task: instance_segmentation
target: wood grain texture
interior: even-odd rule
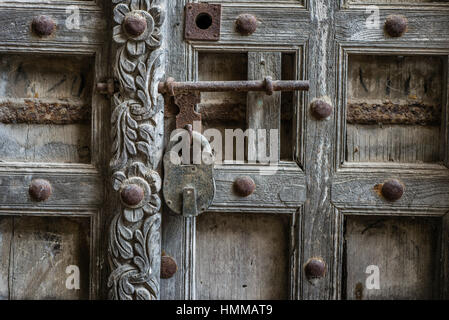
[[[247,78],[246,62],[248,52],[275,52],[279,54],[287,49],[290,53],[299,51],[297,47],[267,48],[262,45],[272,46],[273,30],[261,25],[259,30],[263,29],[271,35],[266,35],[262,32],[256,36],[243,39],[234,29],[235,18],[244,10],[229,3],[223,7],[222,30],[220,42],[215,43],[188,43],[183,40],[182,20],[185,1],[177,1],[168,4],[169,20],[168,25],[172,34],[168,58],[181,63],[167,64],[167,74],[180,81],[185,80],[217,80],[224,76],[228,80],[233,77],[240,80]],[[245,166],[221,166],[216,168],[217,185],[220,190],[217,194],[216,201],[209,210],[226,215],[230,212],[286,213],[293,216],[302,204],[303,197],[302,178],[297,164],[288,167],[284,173],[282,167],[278,175],[261,177],[258,172],[260,168]],[[196,256],[196,236],[200,235],[196,228],[195,219],[183,220],[164,211],[163,224],[163,249],[177,260],[179,268],[173,279],[161,280],[161,298],[166,299],[193,299],[201,294],[198,289],[195,268],[199,262]],[[253,175],[259,185],[251,199],[239,199],[233,194],[232,185],[234,179],[241,175]],[[286,14],[281,9],[272,7],[268,10],[248,3],[257,15],[273,26],[279,26],[279,19],[270,19],[274,14],[278,18]],[[286,261],[292,271],[285,297],[297,297],[296,287],[297,251]],[[240,117],[239,122],[231,121],[221,111],[217,116],[218,121],[213,122],[214,127],[224,128],[246,127],[244,116]],[[292,37],[291,20],[287,31],[287,23],[283,25],[283,32],[276,33],[281,45],[286,43],[278,37],[291,36],[290,41],[298,46],[305,33]],[[220,94],[203,95],[205,103],[199,104],[199,109],[218,106]],[[224,104],[231,107],[240,115],[246,99],[230,101],[224,100]],[[280,4],[295,8],[295,19],[306,20],[303,9],[298,4]],[[173,119],[166,114],[165,129],[168,134],[173,128]],[[209,126],[214,116],[213,108],[211,110],[205,124]],[[296,233],[288,236],[296,249]]]
[[[257,139],[248,142],[248,160],[255,162],[267,163],[273,159],[278,162],[280,155],[281,96],[281,92],[275,92],[270,96],[263,92],[249,92],[247,96],[247,115],[248,127],[257,133]],[[282,56],[280,52],[272,52],[268,53],[262,52],[248,52],[248,80],[260,80],[269,77],[274,80],[282,78]],[[277,139],[273,139],[271,132],[272,129],[278,131]],[[265,130],[265,135],[259,135],[258,130]],[[270,146],[272,145],[271,141],[275,142],[273,145],[277,148],[272,150]]]
[[[160,270],[161,248],[160,230],[161,222],[161,200],[159,194],[162,183],[160,175],[162,155],[163,129],[163,98],[158,93],[158,85],[164,76],[165,68],[165,34],[166,0],[153,0],[144,2],[137,0],[132,0],[128,3],[119,3],[114,6],[113,17],[115,24],[113,28],[113,39],[118,45],[115,57],[114,72],[119,84],[120,90],[114,94],[111,100],[112,111],[111,124],[112,156],[110,162],[110,168],[112,172],[112,187],[116,194],[116,202],[120,199],[121,205],[113,209],[115,213],[109,228],[108,256],[110,271],[107,284],[108,290],[108,298],[114,300],[157,300],[160,296]],[[127,13],[137,14],[148,23],[140,37],[135,38],[124,32]],[[135,205],[121,199],[122,191],[130,185],[143,191],[142,199]]]
[[[380,207],[389,208],[425,208],[429,209],[434,208],[449,208],[449,177],[446,173],[445,175],[428,173],[423,175],[411,174],[371,173],[365,172],[361,175],[351,175],[343,174],[335,176],[333,180],[332,191],[332,200],[333,204],[340,208],[364,206],[372,208]],[[380,195],[378,186],[383,184],[386,180],[395,178],[403,183],[405,191],[401,199],[393,203],[387,201]]]
[[[288,216],[266,215],[224,214],[215,214],[209,213],[197,218],[197,299],[204,299],[284,299],[288,298],[289,274],[288,258],[289,246],[289,220]]]
[[[2,14],[0,18],[6,27],[0,30],[0,47],[9,47],[8,52],[15,46],[21,49],[21,44],[27,43],[22,48],[27,47],[35,47],[40,49],[36,51],[46,51],[67,52],[76,49],[78,53],[93,53],[97,50],[98,46],[105,42],[105,35],[107,23],[104,14],[101,9],[93,3],[85,5],[80,2],[79,10],[83,17],[80,21],[79,28],[68,28],[66,24],[66,20],[73,12],[66,12],[67,5],[63,3],[59,3],[55,2],[43,4],[39,3],[1,3],[1,8]],[[42,39],[34,35],[31,30],[31,22],[34,17],[40,15],[46,15],[52,18],[56,24],[56,29],[53,35],[47,39]]]
[[[65,101],[69,102],[78,99],[90,107],[93,88],[93,72],[94,60],[90,57],[77,56],[73,57],[21,54],[0,54],[0,97],[5,98],[52,99]]]
[[[0,161],[5,162],[23,161],[32,162],[77,163],[90,163],[91,155],[90,147],[91,143],[90,130],[90,126],[81,124],[55,125],[23,124],[0,124]]]
[[[348,162],[385,162],[418,163],[429,163],[441,161],[440,142],[440,128],[433,126],[379,125],[348,125],[346,129],[347,131],[346,144],[346,158]]]
[[[103,190],[99,187],[102,183],[102,178],[97,174],[90,174],[80,171],[76,173],[69,173],[37,172],[21,172],[18,170],[12,174],[9,172],[0,172],[0,203],[4,206],[14,206],[27,205],[34,208],[57,207],[67,207],[65,208],[75,207],[94,208],[100,206],[103,202]],[[52,187],[52,195],[44,202],[36,202],[31,199],[29,193],[29,186],[32,180],[38,178],[48,180]]]
[[[259,47],[264,44],[271,48],[275,42],[276,46],[296,46],[300,43],[304,42],[310,34],[310,13],[305,10],[303,6],[279,3],[277,1],[269,3],[259,3],[259,5],[249,3],[244,5],[231,5],[227,4],[222,7],[222,19],[220,41],[214,44],[215,47],[226,45],[238,46],[238,51],[248,51],[249,46]],[[235,24],[236,18],[243,13],[249,13],[255,15],[258,21],[258,26],[256,31],[250,37],[243,37],[236,31]]]
[[[447,103],[446,89],[449,15],[433,3],[422,1],[410,1],[410,6],[402,2],[381,2],[381,26],[377,29],[367,29],[364,10],[346,10],[346,1],[323,0],[309,1],[304,8],[298,3],[271,1],[255,3],[251,1],[235,2],[224,0],[213,3],[222,3],[222,30],[219,41],[211,43],[201,42],[184,42],[183,37],[183,16],[185,1],[176,1],[168,4],[171,38],[168,59],[167,74],[181,81],[193,81],[201,78],[201,73],[207,74],[207,64],[202,64],[202,56],[214,54],[218,61],[231,60],[225,55],[245,54],[249,52],[298,52],[296,77],[310,79],[310,92],[304,95],[305,106],[295,111],[303,119],[297,119],[298,141],[293,141],[303,173],[296,167],[298,186],[304,187],[304,192],[291,192],[291,206],[275,199],[283,179],[291,181],[284,173],[273,179],[261,178],[256,183],[264,189],[257,189],[252,199],[235,199],[229,188],[235,176],[245,174],[254,175],[254,171],[246,167],[231,166],[225,169],[221,166],[217,167],[216,174],[220,203],[211,207],[212,214],[223,214],[223,225],[231,212],[241,214],[246,218],[247,212],[268,213],[267,207],[275,205],[273,212],[290,214],[304,200],[299,226],[291,237],[299,257],[290,259],[290,268],[298,272],[298,278],[292,277],[289,298],[314,299],[337,299],[343,297],[342,290],[346,281],[343,270],[344,214],[380,216],[426,216],[439,217],[447,211],[448,170],[438,162],[447,157],[432,156],[439,151],[430,151],[433,163],[421,164],[427,157],[415,155],[412,160],[410,151],[405,158],[394,151],[392,155],[401,161],[416,161],[412,163],[381,163],[372,161],[357,165],[339,157],[346,146],[345,118],[339,113],[345,111],[345,106],[340,104],[341,96],[348,93],[345,62],[347,50],[362,56],[359,66],[369,68],[370,62],[363,60],[363,56],[374,55],[398,56],[417,55],[415,64],[427,69],[414,68],[418,77],[409,80],[421,85],[418,94],[423,93],[424,84],[433,71],[439,73],[441,85],[431,86],[437,90],[430,94],[431,99],[441,93],[442,121],[443,125],[447,119],[444,109]],[[205,230],[192,219],[185,221],[164,211],[163,249],[179,262],[179,271],[172,279],[162,280],[161,295],[164,299],[176,299],[201,297],[198,274],[200,260],[195,256],[200,246],[198,241]],[[392,177],[397,177],[406,184],[406,193],[400,201],[394,204],[383,201],[374,190],[374,185]],[[409,30],[403,37],[392,39],[384,34],[382,24],[387,16],[396,12],[399,8],[409,21]],[[311,257],[321,257],[326,263],[328,274],[322,279],[310,284],[300,267]],[[249,37],[242,37],[235,29],[235,18],[242,13],[255,14],[259,22],[257,31]],[[328,121],[318,121],[310,114],[308,106],[313,99],[325,99],[334,106],[335,112]],[[207,286],[215,297],[222,287],[229,293],[237,284],[224,280]],[[418,235],[420,229],[429,232],[422,220],[415,227],[406,227]],[[442,141],[439,150],[447,148],[447,129],[441,128]],[[427,142],[438,129],[433,133],[400,133],[404,137],[408,134],[423,136]],[[220,112],[219,125],[223,126],[230,123],[225,113]],[[236,103],[230,106],[237,118],[243,109]],[[173,128],[173,120],[167,115],[165,127],[167,133]],[[367,148],[366,154],[379,153],[377,145]],[[221,238],[210,243],[210,248],[219,247]],[[399,79],[399,88],[404,88],[408,78]],[[418,236],[421,246],[426,247],[426,238]],[[445,60],[439,66],[431,62],[441,58]],[[447,252],[447,245],[441,243],[441,252]],[[353,8],[363,9],[363,5],[350,4]],[[222,228],[223,234],[232,233],[230,229]],[[241,297],[242,291],[233,291],[234,295]],[[258,233],[251,229],[245,236]],[[432,257],[441,258],[436,250]],[[228,261],[213,266],[220,268]],[[245,250],[244,246],[237,246],[236,250]],[[429,286],[428,278],[422,278],[427,282],[422,286]],[[395,292],[409,290],[405,286]],[[401,250],[401,260],[407,256]],[[405,94],[401,99],[408,104]],[[373,91],[373,100],[379,92]],[[424,10],[407,10],[420,7]],[[231,265],[226,271],[238,266]],[[208,120],[214,115],[210,111]]]
[[[285,212],[293,213],[306,201],[306,189],[304,185],[304,175],[300,173],[296,166],[292,165],[281,165],[276,167],[277,171],[273,171],[272,175],[261,175],[264,166],[245,166],[233,167],[224,165],[215,167],[216,194],[210,210],[214,211],[227,210],[231,212],[269,212],[274,210],[278,213]],[[239,197],[233,190],[233,184],[236,179],[242,176],[250,176],[256,184],[256,188],[253,194],[246,198]]]
[[[161,249],[174,258],[178,263],[178,270],[171,279],[161,279],[161,299],[168,300],[191,299],[195,284],[193,282],[194,274],[190,259],[189,250],[193,240],[190,231],[191,219],[185,219],[181,217],[170,214],[169,210],[163,209],[162,220],[162,238]],[[187,66],[187,62],[191,57],[189,54],[189,47],[187,43],[183,41],[184,33],[184,7],[187,1],[183,0],[167,2],[167,32],[171,35],[170,50],[167,50],[167,61],[176,61],[179,63],[167,63],[166,68],[166,75],[173,77],[178,81],[194,80]],[[169,141],[171,131],[175,129],[175,122],[173,117],[164,119],[164,147]],[[166,99],[166,103],[170,100]]]
[[[0,300],[8,300],[10,297],[9,293],[11,280],[9,276],[10,269],[10,260],[13,237],[13,219],[8,217],[1,217],[0,220],[0,278]]]
[[[2,54],[0,58],[0,122],[5,123],[0,125],[0,152],[2,161],[60,162],[67,163],[90,163],[90,122],[93,82],[93,62],[91,58],[81,57],[58,57],[36,56],[32,59],[26,55],[20,55]],[[77,122],[81,124],[72,124]]]
[[[329,268],[326,277],[313,284],[308,281],[303,272],[300,286],[300,297],[304,299],[331,299],[335,297],[336,291],[335,277],[333,273],[334,235],[335,216],[330,202],[331,192],[332,161],[335,153],[334,136],[334,121],[317,121],[308,110],[306,117],[304,133],[305,137],[305,147],[303,151],[305,156],[306,187],[307,197],[304,210],[302,244],[303,248],[301,266],[312,257],[320,257]],[[310,79],[310,88],[307,98],[308,104],[314,99],[329,99],[330,104],[334,105],[335,90],[337,86],[334,69],[335,46],[332,45],[336,36],[336,13],[338,5],[336,1],[319,0],[310,2],[310,15],[311,23],[309,27],[310,35],[306,64],[308,69],[306,77]]]
[[[360,14],[360,11],[354,10],[342,10],[336,13],[336,40],[340,42],[347,41],[360,44],[364,42],[376,42],[383,45],[389,45],[393,47],[400,48],[422,47],[425,42],[424,47],[429,48],[430,42],[440,47],[445,47],[444,42],[449,38],[446,31],[449,25],[449,18],[445,12],[436,8],[432,10],[416,10],[402,11],[401,14],[406,16],[408,23],[408,30],[401,38],[391,38],[385,34],[383,27],[386,17],[393,14],[397,14],[396,10],[388,8],[380,12],[380,28],[366,28],[366,20],[369,14]],[[403,9],[399,3],[394,6],[398,9]]]
[[[202,114],[203,124],[203,129],[213,128],[218,130],[225,136],[225,129],[235,129],[239,128],[243,130],[247,129],[246,114],[246,105],[247,93],[243,92],[223,92],[219,93],[201,93],[201,103],[197,105],[198,111]],[[248,58],[246,53],[224,53],[200,52],[198,55],[198,81],[222,81],[243,80],[247,79]],[[224,158],[224,160],[233,160],[229,159]]]
[[[374,104],[375,102],[382,103],[386,101],[396,104],[403,105],[418,103],[425,105],[431,108],[441,109],[443,90],[444,87],[443,80],[444,57],[434,56],[404,56],[398,55],[394,56],[386,55],[360,55],[350,55],[348,63],[348,75],[347,96],[348,104],[361,102]]]
[[[0,241],[2,260],[8,265],[6,274],[2,271],[1,288],[2,298],[13,299],[87,299],[89,295],[89,266],[90,254],[89,223],[89,219],[49,217],[44,218],[38,217],[3,217],[0,225],[8,227],[2,229],[1,237],[7,241]],[[69,290],[66,286],[66,281],[69,276],[66,272],[66,268],[71,265],[76,265],[80,271],[80,289]]]
[[[377,161],[390,162],[438,162],[442,160],[440,150],[440,130],[443,89],[443,78],[444,58],[433,56],[394,56],[350,55],[348,63],[348,80],[346,97],[347,101],[347,122],[346,131],[347,151],[346,160],[358,162],[373,162]],[[380,105],[390,106],[388,112],[384,110],[381,118],[371,111]],[[420,113],[431,113],[431,118],[428,122],[429,126],[424,126],[427,116]],[[364,109],[366,113],[361,120],[361,113]],[[356,104],[360,110],[353,110]],[[370,125],[374,123],[379,125]]]
[[[0,178],[1,186],[0,213],[11,221],[21,215],[19,227],[26,230],[17,243],[20,249],[15,257],[23,267],[31,268],[35,266],[44,272],[32,280],[33,272],[24,269],[22,280],[17,282],[11,297],[2,293],[2,298],[24,297],[29,298],[94,299],[100,296],[100,273],[103,266],[101,255],[103,250],[99,241],[101,224],[108,209],[104,205],[104,176],[107,172],[105,164],[110,148],[108,137],[110,130],[108,123],[110,107],[107,99],[93,91],[94,83],[104,80],[111,73],[108,58],[110,47],[109,36],[106,30],[109,1],[95,1],[63,2],[59,1],[3,1],[0,5],[0,19],[5,26],[0,32],[0,46],[2,53],[0,57],[0,104],[8,106],[11,118],[6,119],[7,125],[1,125]],[[34,220],[36,229],[77,233],[73,235],[62,235],[62,245],[71,251],[67,255],[56,253],[68,261],[71,255],[78,257],[77,248],[83,247],[82,257],[85,263],[82,272],[82,292],[66,294],[59,288],[66,283],[60,281],[65,271],[58,266],[54,269],[49,260],[41,259],[47,251],[51,253],[52,242],[37,239],[32,224]],[[53,194],[47,202],[39,203],[29,200],[28,187],[31,180],[37,177],[50,180],[53,187]],[[30,25],[33,18],[40,14],[48,15],[57,23],[55,34],[47,38],[38,38],[32,34]],[[84,221],[78,229],[72,222],[66,222],[66,229],[51,219],[28,220],[31,216],[48,217],[84,217]],[[80,28],[71,28],[65,23],[73,11],[67,11],[69,4],[78,6],[80,14]],[[58,126],[48,125],[51,121],[62,124]],[[81,240],[83,231],[90,236]],[[27,250],[33,245],[34,253]],[[10,264],[11,269],[21,268]],[[52,279],[52,273],[57,271],[57,275]],[[43,121],[42,112],[48,117]],[[20,256],[20,251],[28,256]],[[59,222],[69,221],[62,218]],[[81,107],[81,114],[76,114]]]
[[[398,218],[358,217],[351,216],[347,218],[345,232],[345,240],[346,298],[351,300],[356,299],[360,300],[381,299],[426,299],[437,298],[439,285],[437,268],[438,254],[438,245],[440,230],[440,219],[432,218],[412,218],[402,217]],[[379,270],[380,289],[367,288],[366,279],[371,275],[365,271],[368,266],[377,266]]]

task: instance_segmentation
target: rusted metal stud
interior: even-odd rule
[[[307,261],[307,262],[304,267],[304,271],[307,278],[309,280],[319,279],[324,277],[326,272],[326,265],[324,261],[320,258],[312,258]]]
[[[127,205],[131,206],[135,206],[139,204],[143,199],[144,197],[144,193],[143,189],[139,186],[135,184],[131,184],[124,187],[121,191],[121,198],[123,202]]]
[[[404,192],[404,186],[397,180],[395,178],[384,183],[381,190],[382,194],[384,198],[390,201],[395,201],[399,200],[402,196]]]
[[[329,104],[326,102],[322,100],[317,100],[311,103],[311,110],[312,114],[315,118],[319,120],[323,120],[331,116],[333,112],[333,107]]]
[[[402,36],[407,30],[407,27],[408,23],[406,17],[401,15],[391,15],[387,17],[385,24],[385,32],[391,37],[398,37]]]
[[[133,37],[137,37],[144,33],[147,27],[147,22],[145,18],[137,14],[131,14],[126,17],[123,25],[125,30],[127,34]]]
[[[52,190],[50,182],[46,180],[42,179],[33,179],[29,187],[29,193],[32,198],[36,201],[40,201],[39,202],[47,200],[50,196],[52,192]]]
[[[49,36],[54,32],[55,28],[55,23],[50,17],[43,15],[36,17],[32,20],[32,25],[31,23],[32,30],[37,36],[42,37]]]
[[[256,185],[254,181],[251,177],[247,176],[243,176],[245,177],[240,177],[235,180],[233,185],[235,193],[240,196],[243,197],[247,197],[251,195],[255,190],[256,189]]]
[[[236,30],[243,36],[248,36],[252,34],[256,31],[257,27],[257,19],[254,15],[248,14],[240,14],[236,20]]]
[[[162,255],[161,260],[161,268],[160,277],[163,279],[167,279],[172,278],[177,271],[178,267],[176,261],[171,257],[167,255]]]

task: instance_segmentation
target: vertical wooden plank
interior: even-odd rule
[[[13,231],[13,218],[9,217],[0,217],[0,300],[5,300],[9,299],[10,293],[10,283],[12,279],[10,277],[11,253],[13,242],[12,243]]]
[[[280,136],[281,96],[281,92],[274,92],[271,96],[263,92],[249,92],[247,96],[247,113],[248,129],[252,129],[257,135],[257,139],[249,139],[248,144],[248,160],[262,160],[263,163],[268,161],[263,159],[272,159],[279,160],[280,150],[279,142]],[[273,80],[281,80],[282,70],[281,52],[248,52],[248,80],[260,80],[271,76]],[[278,129],[277,150],[270,150],[270,129]],[[262,136],[258,134],[258,129],[262,129],[266,130],[266,141]],[[261,147],[264,143],[266,147],[264,151]]]
[[[326,276],[313,284],[308,281],[303,272],[302,281],[302,298],[312,300],[331,299],[336,297],[336,291],[333,262],[334,258],[334,242],[335,238],[334,231],[336,216],[330,200],[331,179],[333,172],[333,157],[335,153],[334,116],[332,115],[329,121],[317,121],[309,111],[306,114],[305,133],[305,166],[307,193],[308,197],[305,203],[304,212],[303,250],[302,263],[313,257],[320,257],[325,261],[327,268]],[[310,88],[308,96],[309,102],[314,99],[328,99],[335,107],[335,48],[335,18],[338,7],[338,1],[330,0],[309,1],[311,18],[309,45],[307,49],[308,57],[306,61],[307,67],[306,78],[310,79]]]
[[[171,215],[168,210],[164,210],[162,220],[162,249],[176,260],[178,265],[178,270],[172,278],[168,279],[161,279],[161,300],[177,300],[186,298],[186,288],[191,270],[186,270],[185,262],[186,260],[186,248],[193,242],[188,229],[192,225],[190,221],[186,221],[183,217]],[[185,0],[167,1],[167,18],[166,25],[171,26],[169,32],[171,40],[169,46],[170,50],[167,50],[167,55],[166,60],[170,62],[178,62],[176,63],[166,63],[166,74],[173,77],[178,81],[182,81],[193,80],[188,67],[193,56],[189,44],[183,41],[184,25],[183,23]],[[164,135],[165,145],[169,140],[170,134],[175,128],[175,122],[165,114],[164,125],[166,134]],[[166,99],[166,104],[172,103],[171,99]]]

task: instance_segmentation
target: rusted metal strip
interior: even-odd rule
[[[283,80],[273,81],[268,76],[265,80],[257,81],[210,81],[188,82],[176,82],[172,79],[169,79],[165,82],[161,82],[158,88],[160,93],[167,93],[173,96],[181,92],[197,91],[200,92],[238,92],[261,91],[265,91],[269,94],[271,94],[275,91],[305,91],[309,90],[309,81],[291,81]]]
[[[440,125],[441,121],[441,106],[429,105],[418,103],[414,103],[403,105],[386,102],[382,104],[356,103],[349,103],[347,107],[347,123],[352,124],[393,124],[416,125]]]
[[[10,99],[6,100],[0,100],[0,123],[17,123],[40,124],[64,124],[81,123],[89,121],[90,117],[90,106],[80,101],[70,102],[61,100],[53,101],[49,101],[33,99]]]

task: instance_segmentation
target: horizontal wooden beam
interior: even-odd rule
[[[339,174],[334,177],[332,187],[331,196],[333,204],[338,208],[344,208],[362,207],[369,208],[374,216],[377,209],[405,209],[418,212],[430,210],[434,208],[449,208],[449,178],[446,171],[430,172],[421,174],[415,173],[405,174],[385,172],[372,173],[366,172],[355,174]],[[388,201],[379,194],[379,186],[389,179],[398,179],[404,187],[404,193],[400,200],[393,202]]]
[[[214,175],[216,183],[216,192],[214,200],[208,211],[215,212],[240,212],[263,213],[294,213],[306,201],[306,195],[305,178],[304,174],[296,164],[280,164],[277,166],[260,166],[236,165],[216,166]],[[238,196],[234,191],[233,185],[235,180],[243,176],[248,176],[252,178],[256,185],[254,193],[247,197]]]
[[[105,42],[107,22],[105,18],[102,9],[94,5],[83,5],[82,2],[77,6],[79,10],[79,26],[65,23],[74,12],[70,10],[66,11],[68,5],[58,6],[53,4],[49,7],[42,6],[41,2],[37,2],[33,4],[12,4],[0,5],[1,14],[0,22],[3,26],[0,30],[0,48],[4,47],[9,51],[16,45],[18,51],[36,52],[55,51],[69,51],[76,48],[77,53],[92,53],[96,52],[98,47]],[[41,38],[35,35],[32,31],[31,25],[33,18],[41,15],[45,15],[51,18],[55,22],[56,26],[54,33],[50,36]],[[19,48],[26,43],[24,48]]]

